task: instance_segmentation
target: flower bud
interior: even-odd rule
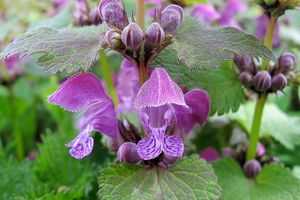
[[[147,28],[146,33],[146,42],[152,45],[158,45],[165,39],[165,35],[164,31],[161,27],[157,22],[154,22]]]
[[[128,23],[128,21],[125,10],[123,8],[120,0],[101,0],[98,7],[99,11],[99,14],[102,20],[102,21],[106,22],[108,26],[113,27],[117,27],[121,29],[123,29]]]
[[[266,150],[263,144],[259,143],[258,142],[256,154],[257,157],[261,157],[265,155],[266,151]]]
[[[279,57],[278,61],[279,71],[283,73],[288,73],[288,72],[293,70],[295,66],[295,56],[293,54],[289,53],[284,53]]]
[[[287,84],[287,79],[284,74],[280,73],[280,74],[275,75],[272,80],[272,89],[275,91],[279,90],[283,90]]]
[[[103,38],[103,40],[105,44],[106,45],[112,49],[118,48],[117,47],[120,45],[121,41],[120,43],[121,35],[117,32],[116,31],[116,30],[111,29],[109,30],[105,33],[105,34]]]
[[[179,6],[173,4],[166,7],[166,8],[162,10],[160,17],[159,23],[165,32],[168,33],[174,34],[176,32],[180,25],[183,19],[183,9]]]
[[[272,79],[270,74],[268,73],[270,72],[265,71],[261,71],[259,72],[254,76],[253,83],[256,90],[260,92],[265,92],[269,89],[270,89],[272,83]]]
[[[109,150],[113,152],[117,152],[120,146],[120,142],[118,138],[107,138],[107,139],[106,143]]]
[[[88,4],[86,0],[76,0],[75,5],[76,5],[76,9],[74,13],[74,16],[76,24],[80,26],[88,25],[90,24],[89,15],[90,10]]]
[[[122,30],[121,38],[126,47],[130,49],[136,49],[140,47],[142,43],[143,39],[143,34],[142,30],[137,23],[133,22],[132,22]]]
[[[240,82],[244,85],[244,86],[249,87],[252,85],[253,76],[248,72],[245,71],[241,73],[239,77]]]
[[[99,8],[95,8],[91,10],[89,14],[89,19],[92,24],[97,25],[102,23],[102,20],[99,14],[98,9]]]
[[[123,144],[122,144],[119,149],[117,153],[117,155],[118,159],[122,162],[131,163],[129,164],[134,164],[142,160],[137,153],[136,144],[131,142],[127,142]]]
[[[249,178],[255,178],[259,173],[262,169],[261,164],[256,160],[249,160],[251,161],[247,161],[244,165],[243,168],[245,175]]]
[[[234,62],[236,66],[239,70],[241,72],[246,71],[251,73],[254,74],[256,73],[256,66],[254,62],[252,57],[251,56],[247,56],[243,57],[241,56],[235,55],[233,61],[234,59]]]
[[[231,147],[224,147],[222,150],[222,156],[225,157],[231,157],[233,152],[232,151]]]

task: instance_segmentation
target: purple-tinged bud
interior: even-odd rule
[[[256,155],[257,157],[261,157],[265,155],[266,151],[266,150],[263,144],[259,143],[258,142]]]
[[[208,161],[214,161],[218,159],[219,157],[218,151],[215,148],[209,147],[201,151],[199,156],[201,156],[199,157]]]
[[[262,169],[261,164],[256,160],[249,160],[251,161],[247,161],[244,165],[243,168],[245,175],[249,178],[254,178],[259,174]]]
[[[245,71],[243,72],[239,75],[239,79],[242,84],[247,87],[250,87],[252,84],[253,78],[252,74],[251,74],[248,72]]]
[[[251,73],[254,74],[256,73],[256,66],[254,62],[252,57],[251,56],[247,56],[243,57],[241,56],[235,55],[233,61],[234,59],[234,62],[236,66],[239,70],[241,72],[246,71]]]
[[[122,30],[121,38],[125,46],[129,49],[137,49],[141,46],[143,39],[143,34],[142,30],[137,23],[133,22],[132,22]]]
[[[254,77],[253,82],[255,89],[260,92],[266,92],[269,88],[270,90],[270,88],[272,84],[272,79],[270,74],[268,73],[270,72],[264,71],[259,71]]]
[[[289,53],[284,53],[279,57],[278,61],[279,71],[283,73],[288,73],[288,72],[293,70],[295,66],[295,56],[293,54]]]
[[[120,142],[118,138],[108,138],[106,144],[107,142],[107,146],[109,150],[113,152],[117,152],[120,146]]]
[[[183,10],[180,6],[172,4],[172,5],[167,6],[166,8],[162,10],[160,17],[159,23],[163,29],[166,33],[174,34],[176,32],[180,25],[183,19],[183,14],[184,16]]]
[[[120,0],[101,0],[98,7],[99,11],[99,14],[102,20],[102,21],[106,22],[108,26],[113,27],[117,27],[121,29],[123,29],[127,24],[128,26],[128,21],[125,10],[123,8]]]
[[[97,25],[102,23],[102,20],[99,14],[98,9],[99,8],[95,8],[91,10],[89,14],[89,19],[92,24]]]
[[[165,35],[164,31],[161,27],[157,22],[154,22],[147,28],[146,33],[146,42],[152,45],[158,45],[165,39]]]
[[[88,4],[86,0],[77,0],[75,1],[76,9],[74,13],[74,16],[76,24],[80,26],[89,25],[90,23],[89,14],[90,10]]]
[[[131,142],[127,142],[123,144],[122,144],[119,149],[117,155],[119,161],[127,163],[134,164],[140,161],[142,161],[137,152],[136,145],[136,144]]]
[[[121,42],[121,37],[120,33],[119,33],[115,30],[111,29],[107,31],[104,36],[103,39],[104,44],[111,48],[112,49],[114,49],[120,46]]]
[[[235,55],[233,59],[234,62],[239,71],[241,72],[245,71],[244,60],[245,59],[241,56],[237,55]]]
[[[283,90],[287,84],[287,79],[284,74],[280,73],[276,75],[275,75],[272,80],[272,88],[274,91]]]
[[[225,157],[231,157],[232,155],[232,151],[231,147],[226,147],[222,149],[222,156]]]

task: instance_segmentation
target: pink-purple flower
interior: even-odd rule
[[[118,112],[125,112],[134,109],[139,116],[141,124],[147,136],[138,141],[127,141],[126,145],[131,144],[129,149],[119,144],[121,150],[117,153],[129,163],[128,152],[134,153],[136,148],[137,155],[135,161],[140,159],[149,160],[156,158],[162,154],[167,158],[178,158],[182,156],[184,151],[184,142],[185,136],[197,123],[203,125],[208,116],[210,105],[210,100],[208,94],[204,91],[199,89],[195,89],[183,94],[181,89],[169,76],[165,69],[159,67],[154,69],[149,79],[138,89],[138,85],[136,66],[134,63],[126,59],[122,63],[117,85],[118,95],[122,106],[117,108]],[[80,159],[90,154],[93,148],[94,142],[90,132],[95,131],[103,133],[112,138],[116,138],[120,136],[120,132],[116,112],[112,100],[105,92],[99,79],[91,73],[82,73],[73,76],[63,83],[49,98],[49,102],[58,105],[67,110],[73,112],[82,112],[78,125],[80,132],[78,136],[66,145],[70,148],[70,154],[75,158]],[[137,142],[136,146],[130,143]]]
[[[202,23],[206,25],[211,25],[215,23],[221,26],[228,26],[238,28],[240,28],[240,25],[236,22],[235,18],[238,13],[242,12],[246,9],[246,5],[239,0],[228,0],[226,4],[218,11],[213,5],[207,4],[196,4],[192,10],[190,14],[192,16],[196,18]]]
[[[184,150],[183,137],[181,137],[181,131],[186,130],[190,131],[191,127],[198,123],[203,124],[206,120],[209,111],[210,103],[207,93],[201,90],[192,90],[184,95],[180,87],[173,81],[170,78],[166,71],[162,68],[155,68],[150,77],[140,89],[134,102],[134,106],[138,111],[144,128],[148,136],[137,143],[137,151],[141,158],[145,160],[150,160],[156,158],[163,152],[165,156],[174,157],[178,157],[182,156]],[[201,106],[194,105],[194,100],[198,101]],[[182,119],[187,123],[180,123]],[[201,112],[193,112],[195,111],[203,111]]]

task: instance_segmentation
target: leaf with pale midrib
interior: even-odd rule
[[[99,188],[98,195],[99,199],[112,200],[118,199],[135,200],[137,199],[142,200],[164,199],[165,200],[177,199],[200,200],[215,200],[220,199],[221,194],[219,186],[218,187],[216,177],[211,166],[204,161],[199,159],[197,155],[183,158],[175,164],[172,168],[168,170],[156,167],[149,169],[139,166],[124,164],[114,165],[100,171],[100,176],[98,179],[100,190]]]
[[[240,166],[236,162],[229,158],[225,158],[217,161],[212,164],[218,177],[218,181],[222,189],[222,200],[300,200],[300,180],[296,179],[292,174],[291,171],[278,164],[273,164],[265,166],[259,175],[254,179],[247,179],[244,174]]]
[[[173,44],[169,47],[176,51],[177,58],[183,62],[190,69],[201,69],[211,67],[216,67],[220,66],[220,62],[232,59],[235,53],[243,56],[250,55],[258,59],[258,57],[276,62],[275,58],[271,51],[261,43],[258,39],[235,28],[230,27],[222,28],[208,28],[200,24],[196,19],[186,16],[176,35]]]
[[[16,54],[20,54],[21,57],[25,57],[30,55],[39,53],[41,56],[38,62],[45,70],[49,70],[53,73],[64,71],[68,73],[81,71],[85,71],[91,68],[97,59],[99,49],[101,49],[100,44],[105,26],[85,26],[87,27],[75,28],[66,28],[59,30],[55,30],[47,28],[41,28],[24,34],[20,36],[13,42],[6,47],[0,54],[0,59]]]

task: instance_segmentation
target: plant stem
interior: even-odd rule
[[[247,160],[251,160],[255,158],[257,149],[257,143],[259,139],[259,135],[260,131],[261,121],[263,113],[264,106],[267,98],[267,95],[265,94],[261,94],[263,95],[260,95],[257,101],[254,114],[252,123],[252,127],[250,137],[250,142],[248,148],[247,156]]]
[[[100,51],[99,55],[101,63],[101,67],[104,78],[107,88],[109,94],[113,101],[115,106],[119,105],[118,104],[118,100],[114,84],[112,78],[110,67],[109,67],[107,58],[104,52],[102,51]]]
[[[145,23],[144,18],[145,20],[145,15],[144,0],[137,0],[137,22],[141,29],[144,31],[145,27]]]
[[[12,85],[8,85],[8,89],[10,97],[11,109],[11,115],[12,129],[15,142],[16,148],[16,155],[19,160],[23,159],[23,158],[25,154],[24,150],[24,146],[22,136],[18,129],[17,109],[15,94],[14,94]]]
[[[262,119],[264,106],[266,102],[267,98],[267,93],[262,93],[264,94],[260,94],[256,104],[255,110],[253,118],[251,131],[250,136],[250,140],[247,153],[247,160],[251,160],[255,158],[257,149],[257,145],[259,138],[261,122]],[[264,45],[268,47],[271,51],[272,49],[273,37],[277,21],[277,17],[275,17],[271,16],[264,39]],[[269,70],[270,61],[268,60],[263,60],[261,67],[261,69],[265,70]]]
[[[272,49],[273,41],[273,37],[275,30],[277,22],[277,17],[275,17],[271,16],[270,21],[269,21],[267,29],[264,40],[264,45],[270,49],[271,51]],[[265,70],[267,70],[269,67],[269,60],[263,60],[261,68]]]

